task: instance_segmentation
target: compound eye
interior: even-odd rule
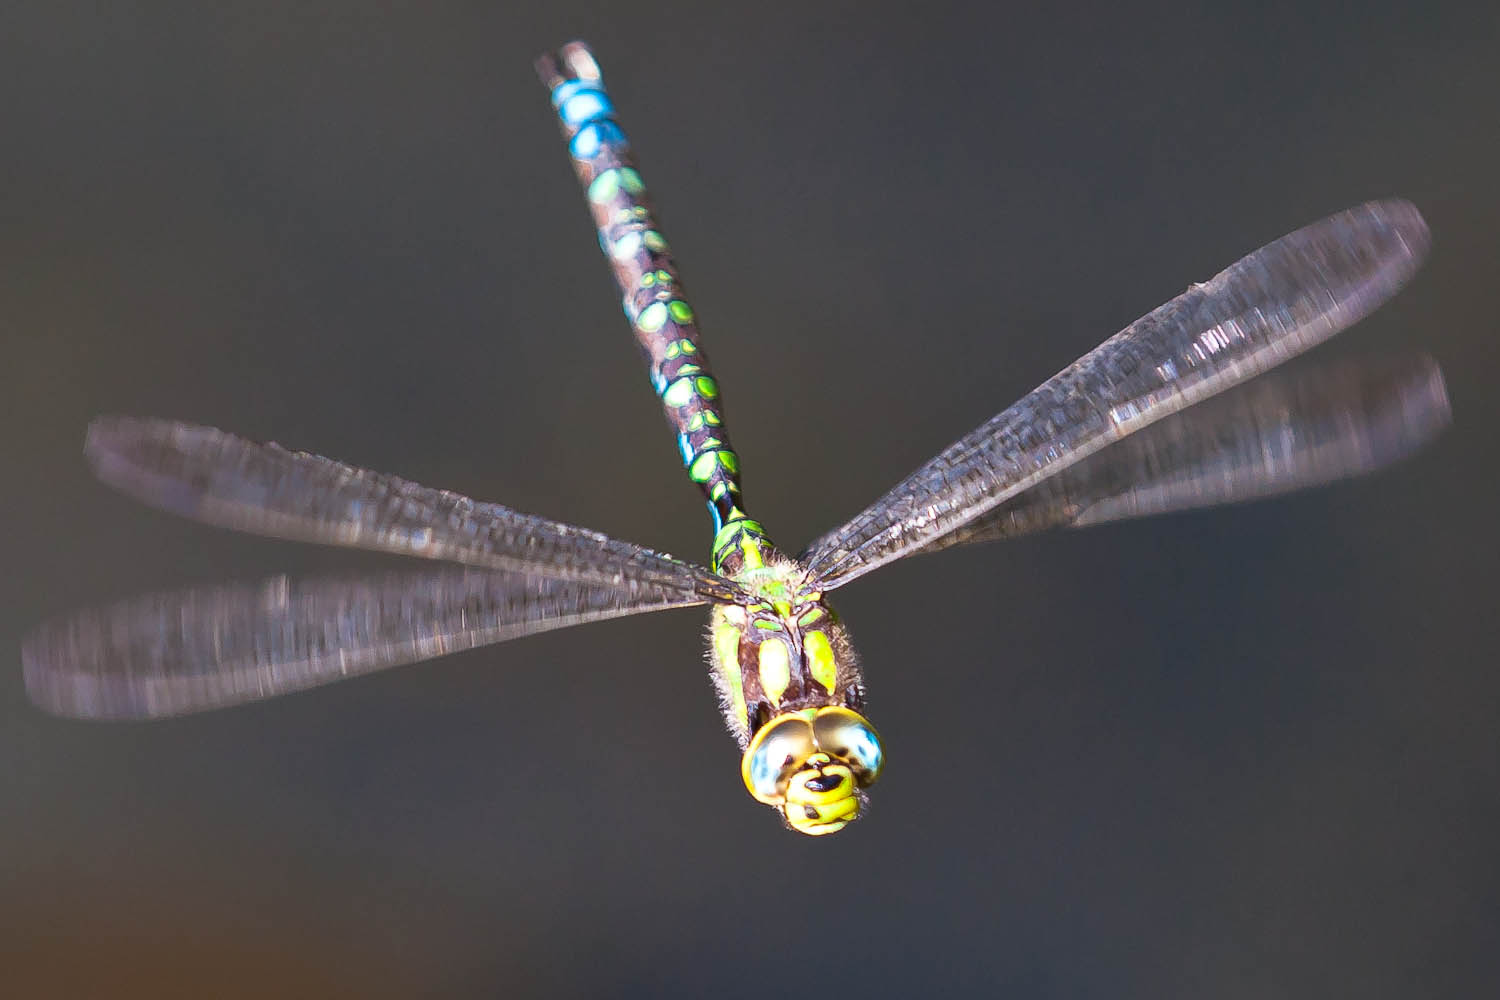
[[[742,775],[748,790],[758,800],[771,804],[779,804],[785,800],[784,793],[785,777],[816,751],[812,727],[806,719],[796,716],[787,716],[770,722],[756,734],[746,751],[742,765]]]
[[[820,709],[813,723],[814,733],[818,748],[845,761],[853,772],[860,787],[867,787],[877,779],[883,767],[883,753],[878,734],[866,719],[852,710],[836,707]]]

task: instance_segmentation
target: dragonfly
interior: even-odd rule
[[[708,667],[749,793],[803,834],[830,835],[857,819],[885,765],[885,748],[869,717],[861,660],[829,594],[892,561],[954,546],[1267,496],[1367,472],[1414,452],[1448,423],[1450,414],[1440,368],[1424,354],[1265,373],[1361,319],[1394,294],[1418,269],[1430,242],[1418,209],[1400,199],[1371,202],[1323,219],[1263,247],[1136,321],[929,460],[860,513],[790,557],[747,512],[720,391],[672,255],[591,50],[574,41],[537,61],[652,385],[714,524],[707,566],[562,522],[207,427],[159,419],[101,416],[88,427],[84,453],[99,479],[144,503],[208,524],[268,536],[421,557],[422,567],[347,578],[286,578],[148,595],[45,622],[22,645],[29,697],[46,711],[86,719],[154,719],[237,704],[554,629],[666,609],[709,605]]]

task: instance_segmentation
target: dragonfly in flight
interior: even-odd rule
[[[1324,219],[1270,243],[1140,319],[938,454],[857,515],[790,557],[746,511],[718,382],[710,369],[695,318],[593,55],[576,41],[537,60],[631,325],[688,474],[707,500],[715,533],[707,567],[576,526],[205,427],[158,419],[101,416],[87,430],[85,453],[99,479],[149,505],[211,524],[262,535],[423,557],[434,566],[345,579],[273,580],[149,595],[44,623],[22,645],[27,690],[39,707],[66,716],[105,720],[165,717],[257,700],[369,672],[554,629],[662,609],[710,605],[708,664],[726,722],[742,751],[741,776],[752,797],[777,809],[791,828],[814,836],[838,831],[857,817],[886,760],[882,741],[866,715],[866,687],[851,635],[828,601],[831,592],[894,560],[951,546],[1266,496],[1370,471],[1413,452],[1448,423],[1449,411],[1441,371],[1424,355],[1262,374],[1330,337],[1380,306],[1417,270],[1428,248],[1429,232],[1416,208],[1400,200],[1372,202]]]

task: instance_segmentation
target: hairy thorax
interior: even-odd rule
[[[821,593],[804,588],[802,568],[782,557],[759,568],[743,571],[735,577],[755,598],[743,604],[715,606],[709,624],[709,657],[726,722],[743,750],[760,727],[776,716],[805,709],[838,706],[863,711],[864,689],[858,658],[845,629]]]

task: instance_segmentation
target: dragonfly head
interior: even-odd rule
[[[742,760],[742,777],[753,798],[778,808],[793,829],[813,836],[837,832],[858,816],[865,789],[875,782],[883,768],[883,753],[877,732],[863,716],[846,707],[829,706],[780,714],[761,726],[749,743]]]

